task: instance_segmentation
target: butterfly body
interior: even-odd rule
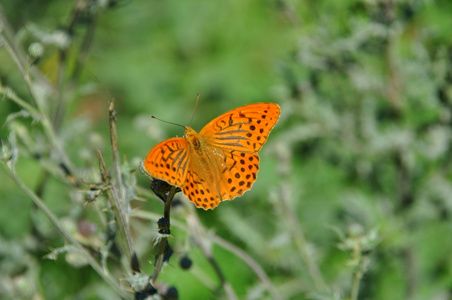
[[[194,129],[186,125],[185,130],[184,137],[186,138],[190,145],[193,150],[199,155],[204,155],[203,147],[204,141]]]
[[[266,141],[269,133],[279,118],[280,110],[278,105],[271,103],[256,103],[234,109],[216,118],[210,122],[198,133],[189,126],[185,127],[184,138],[171,138],[155,146],[148,154],[143,163],[144,168],[152,177],[164,180],[173,185],[181,187],[182,191],[196,206],[206,209],[214,209],[222,200],[231,200],[249,190],[256,179],[259,168],[259,159],[258,152]]]

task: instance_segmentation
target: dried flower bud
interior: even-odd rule
[[[190,266],[191,268],[193,262],[192,261],[188,256],[186,253],[181,259],[180,261],[180,265],[182,269],[186,270],[190,269]]]
[[[171,190],[172,186],[168,183],[165,181],[158,179],[153,179],[150,186],[153,192],[160,198],[165,201],[166,199],[165,195]]]
[[[157,291],[153,286],[150,286],[150,287],[144,290],[138,291],[135,292],[135,299],[138,300],[143,300],[148,298],[148,296],[156,295]]]
[[[176,287],[172,286],[170,287],[169,287],[165,294],[166,295],[162,295],[162,299],[169,300],[175,300],[179,299],[178,296],[178,291]]]
[[[168,219],[164,217],[163,217],[159,219],[157,223],[159,230],[158,232],[161,234],[164,234],[169,235],[171,233],[170,230],[170,223]]]

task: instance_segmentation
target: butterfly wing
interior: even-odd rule
[[[271,130],[278,120],[280,113],[280,108],[277,104],[269,103],[256,103],[236,108],[216,118],[207,124],[199,133],[200,136],[204,137],[207,143],[212,146],[219,147],[223,149],[233,150],[242,152],[253,153],[259,151],[266,141]]]
[[[143,163],[144,168],[151,176],[164,180],[173,185],[180,186],[187,197],[198,207],[206,209],[214,209],[222,200],[231,200],[249,190],[256,179],[259,168],[259,157],[257,153],[266,141],[271,130],[278,120],[280,113],[280,106],[270,103],[256,103],[234,109],[214,119],[203,128],[197,136],[202,143],[199,149],[192,147],[186,138],[172,138],[157,145],[149,152]]]
[[[206,151],[207,157],[204,163],[197,162],[197,157],[194,157],[189,168],[184,186],[182,188],[183,193],[199,208],[210,209],[214,209],[222,201],[227,200],[231,200],[249,190],[256,179],[259,168],[259,157],[257,153],[248,153],[233,151],[225,151],[222,157],[218,155],[212,156],[212,152]]]
[[[208,182],[204,174],[195,168],[189,168],[191,169],[187,172],[186,183],[182,188],[183,193],[188,197],[190,201],[194,203],[198,208],[209,209],[214,209],[221,202],[221,198],[219,197],[219,193],[216,188],[217,183]]]
[[[183,188],[184,193],[196,206],[206,209],[214,209],[222,200],[231,200],[249,190],[256,179],[259,168],[259,157],[257,153],[266,141],[271,130],[278,120],[280,113],[280,106],[270,103],[256,103],[234,109],[216,118],[206,125],[199,133],[199,138],[203,140],[204,150],[203,164],[198,161],[197,157],[193,159],[187,178],[186,184]],[[214,180],[209,180],[209,174]]]
[[[143,162],[144,169],[154,178],[162,179],[172,185],[178,186],[180,187],[184,185],[190,161],[189,152],[189,142],[184,138],[172,138],[158,144],[150,150]]]
[[[221,173],[223,179],[222,183],[219,187],[222,200],[231,200],[238,196],[242,196],[246,191],[250,190],[257,177],[257,173],[259,169],[259,158],[258,153],[250,153],[233,151],[226,154],[225,166]]]

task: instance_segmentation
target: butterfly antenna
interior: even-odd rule
[[[198,93],[197,96],[195,105],[192,115],[190,122],[190,128],[195,114],[195,113],[198,103],[200,95],[200,93]]]
[[[161,119],[153,115],[152,115],[149,117],[156,119],[165,123],[171,124],[174,125],[179,126],[185,129],[185,126],[184,126],[180,124],[175,123],[164,120]]]

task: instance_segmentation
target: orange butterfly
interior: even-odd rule
[[[259,159],[258,152],[266,141],[270,132],[278,120],[280,113],[280,108],[277,104],[269,103],[257,103],[236,108],[216,118],[209,123],[198,133],[189,126],[185,127],[184,137],[171,138],[156,145],[147,155],[143,163],[144,170],[155,178],[163,180],[172,185],[180,187],[185,195],[199,208],[214,209],[221,201],[231,200],[249,190],[255,181],[259,167]]]

